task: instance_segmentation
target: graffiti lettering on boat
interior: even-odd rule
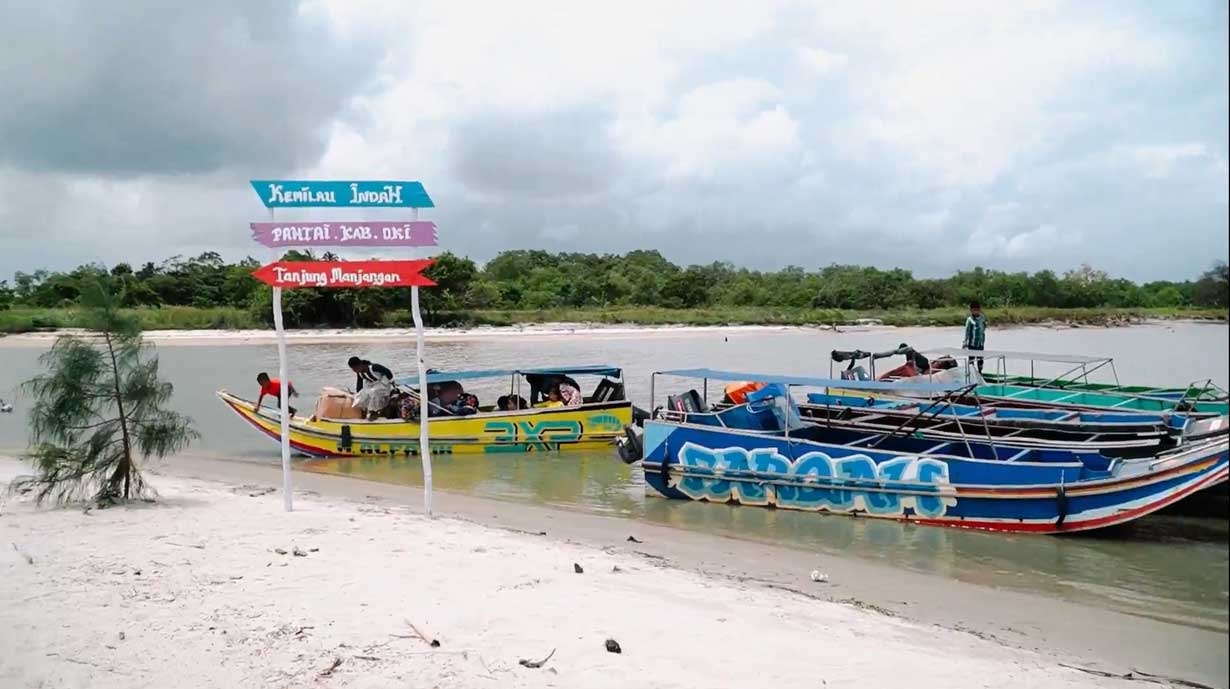
[[[497,444],[488,448],[487,452],[516,451],[543,451],[558,450],[561,443],[578,441],[583,433],[580,422],[573,420],[550,420],[536,421],[524,420],[522,421],[490,421],[484,427],[484,433],[496,434],[492,440]]]
[[[360,442],[355,444],[355,450],[361,455],[419,455],[419,446],[416,440],[405,442],[391,442],[387,443],[369,442]],[[452,445],[433,445],[429,448],[433,454],[452,454],[453,450]]]
[[[551,442],[565,442],[579,440],[583,430],[579,421],[572,420],[556,420],[526,421],[489,421],[484,428],[484,432],[498,434],[494,439],[498,442],[534,441]]]
[[[773,505],[798,509],[849,512],[863,511],[873,515],[904,516],[907,509],[925,518],[940,518],[957,501],[948,478],[948,466],[942,461],[919,457],[899,457],[877,464],[865,454],[834,458],[822,452],[810,452],[792,460],[770,448],[748,450],[740,447],[709,449],[687,441],[677,454],[682,471],[673,479],[675,488],[691,498],[719,502],[733,501],[751,505]]]
[[[622,430],[624,424],[616,415],[603,413],[592,415],[587,419],[587,423],[591,432],[617,432]]]

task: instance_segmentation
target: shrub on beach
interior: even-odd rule
[[[148,490],[138,467],[151,457],[160,458],[185,448],[197,436],[188,417],[163,408],[172,395],[173,385],[158,378],[158,359],[143,342],[138,319],[118,309],[121,299],[110,281],[101,278],[84,284],[81,299],[83,324],[89,332],[62,336],[40,359],[47,370],[22,385],[34,401],[30,415],[30,446],[26,453],[37,473],[19,478],[11,484],[14,491],[36,490],[38,500],[68,501],[88,495],[102,504],[146,495]]]

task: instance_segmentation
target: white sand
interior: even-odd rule
[[[658,326],[606,325],[594,323],[546,323],[504,327],[448,328],[427,328],[424,336],[434,341],[461,341],[513,337],[555,338],[569,336],[631,337],[718,334],[763,334],[820,330],[831,330],[830,326],[820,325],[815,327],[738,325],[726,326]],[[236,345],[269,343],[277,341],[275,330],[149,330],[142,333],[147,340],[160,345]],[[411,340],[416,336],[413,329],[389,328],[383,329],[296,329],[286,330],[287,341],[293,343],[358,343]],[[35,332],[0,336],[0,347],[48,347],[61,334],[81,331],[77,329],[65,329],[57,331]],[[842,332],[866,332],[872,330],[872,326],[841,326]],[[882,329],[892,326],[873,326]]]
[[[1140,686],[1067,669],[1036,653],[1007,648],[965,633],[910,623],[853,607],[663,567],[630,553],[602,550],[440,517],[431,521],[403,510],[313,497],[299,498],[296,513],[283,513],[280,496],[205,481],[155,476],[160,503],[104,510],[38,509],[25,497],[5,496],[0,516],[0,687],[620,687],[871,687],[907,685],[916,689],[966,687],[1087,687]],[[13,459],[0,458],[0,484],[23,470]],[[543,669],[521,668],[518,659],[539,659],[556,650]],[[409,622],[442,645],[436,650],[415,637]],[[605,639],[619,640],[623,654],[607,653]],[[299,547],[307,557],[275,553]]]

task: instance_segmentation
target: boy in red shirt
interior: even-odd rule
[[[281,384],[280,380],[271,378],[266,372],[260,372],[257,377],[257,381],[260,385],[260,393],[255,406],[258,410],[266,394],[272,396],[276,405],[280,407]],[[294,387],[292,382],[288,382],[288,397],[297,397],[298,393]],[[288,404],[288,409],[291,416],[296,416],[296,410]]]

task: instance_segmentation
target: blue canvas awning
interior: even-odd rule
[[[927,354],[937,356],[949,356],[955,358],[982,358],[986,359],[999,358],[1022,361],[1075,364],[1098,364],[1109,363],[1114,359],[1106,356],[1093,356],[1070,354],[1041,353],[1000,350],[971,350],[959,348],[937,348],[922,350]]]
[[[751,372],[738,372],[703,368],[660,371],[656,374],[691,378],[729,381],[754,381],[768,383],[779,383],[790,386],[822,387],[884,392],[901,391],[924,393],[947,393],[961,390],[971,386],[965,384],[936,382],[932,383],[850,380]]]
[[[503,378],[518,375],[592,375],[618,377],[623,373],[619,367],[608,365],[576,365],[574,366],[557,366],[541,368],[465,370],[459,371],[436,371],[427,374],[427,383],[431,384],[452,381],[458,381],[491,378]],[[409,387],[417,387],[419,383],[418,375],[397,378],[395,383]]]

